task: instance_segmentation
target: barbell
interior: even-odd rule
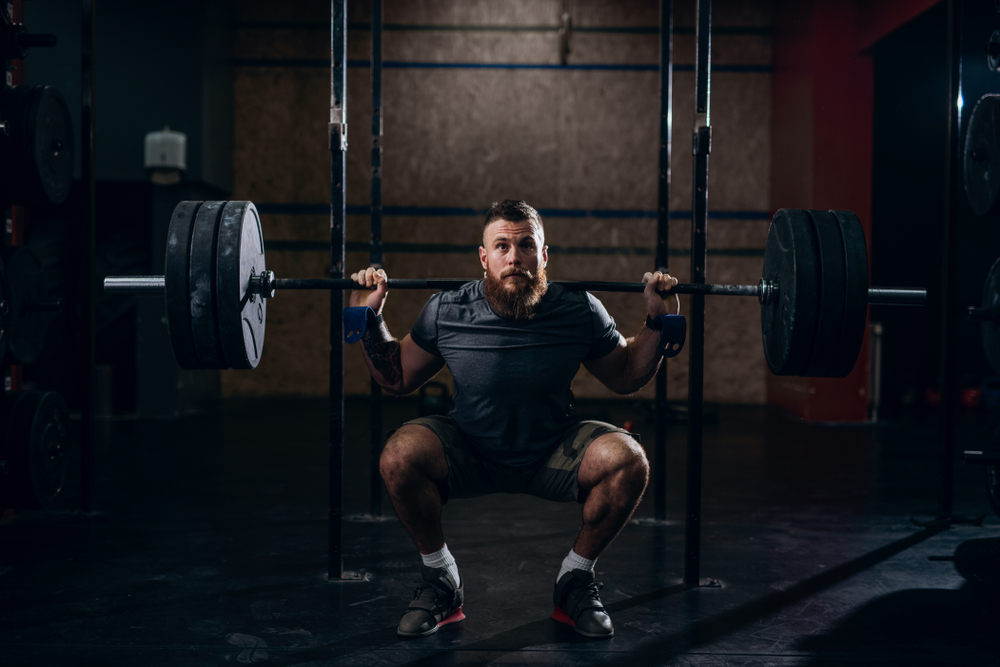
[[[924,305],[927,290],[868,287],[868,258],[864,234],[858,218],[851,212],[780,209],[773,218],[766,241],[762,277],[757,285],[677,284],[672,291],[679,294],[755,296],[760,302],[763,345],[768,366],[775,374],[842,378],[852,370],[860,352],[869,304],[896,305]],[[258,212],[251,201],[206,202],[182,201],[175,207],[168,231],[164,276],[110,276],[104,279],[105,293],[164,294],[170,340],[178,364],[184,368],[255,369],[263,349],[267,300],[280,290],[305,290],[364,289],[349,279],[282,279],[266,269],[263,238]],[[549,281],[571,291],[618,292],[643,292],[644,282]],[[463,279],[388,279],[388,289],[455,289],[471,281]]]

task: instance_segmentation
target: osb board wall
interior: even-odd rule
[[[388,29],[384,34],[384,60],[393,63],[463,63],[465,67],[388,66],[383,73],[383,194],[386,207],[409,207],[405,215],[385,215],[383,238],[386,243],[424,244],[423,252],[386,252],[385,268],[392,277],[481,277],[481,267],[473,247],[481,240],[481,215],[423,215],[420,206],[484,210],[493,200],[518,197],[545,211],[546,241],[551,247],[549,278],[637,281],[652,267],[656,232],[659,73],[624,69],[485,69],[468,65],[500,63],[559,64],[556,30],[515,30],[511,27],[558,26],[563,1],[385,0],[385,24],[442,26],[432,30]],[[329,70],[314,63],[329,59],[328,2],[280,2],[240,2],[235,26],[235,196],[266,204],[322,204],[329,200]],[[756,284],[768,225],[770,157],[770,8],[765,2],[713,2],[712,146],[709,205],[715,216],[709,223],[709,281]],[[223,372],[223,390],[226,395],[326,394],[328,386],[329,296],[325,293],[283,293],[270,301],[265,355],[254,373]],[[760,345],[759,308],[753,299],[720,297],[706,300],[705,398],[710,401],[764,403],[766,367]],[[657,27],[659,2],[574,0],[571,65],[656,65],[659,55],[658,35],[633,32],[585,32],[586,27]],[[673,137],[671,211],[689,211],[692,163],[689,147],[694,91],[694,63],[693,3],[678,3],[675,9]],[[353,65],[348,70],[348,203],[368,206],[370,189],[370,69]],[[308,209],[302,214],[263,214],[265,241],[329,241],[329,217]],[[268,266],[280,276],[322,277],[328,275],[329,257],[317,243],[318,250],[268,250]],[[396,337],[405,336],[431,292],[410,291],[391,293],[384,317]],[[645,316],[639,295],[600,294],[625,335],[634,335]],[[349,4],[348,60],[369,60],[368,3]],[[674,218],[670,230],[670,270],[682,280],[689,280],[690,220]],[[349,346],[344,356],[347,393],[368,394],[369,381],[359,350]],[[687,394],[687,357],[684,353],[668,364],[668,396],[679,400]],[[614,396],[583,369],[572,385],[578,397]],[[348,215],[347,236],[355,245],[369,241],[368,216]],[[367,252],[348,252],[348,271],[367,266]],[[653,397],[651,384],[637,395]],[[506,30],[470,29],[504,25]]]

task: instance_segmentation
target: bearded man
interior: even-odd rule
[[[522,201],[495,202],[486,215],[480,256],[485,279],[431,296],[409,335],[398,342],[390,335],[381,317],[388,290],[384,271],[371,268],[352,275],[351,279],[371,289],[351,292],[350,305],[374,310],[362,339],[363,355],[373,378],[391,394],[409,394],[447,365],[454,379],[454,409],[448,417],[432,416],[406,422],[390,436],[380,458],[380,471],[397,515],[418,548],[423,563],[422,580],[399,623],[397,633],[405,638],[429,635],[445,624],[463,619],[464,584],[446,543],[441,524],[442,507],[448,500],[497,493],[526,493],[551,500],[582,503],[582,527],[555,580],[553,617],[588,637],[612,637],[614,627],[600,600],[594,573],[595,561],[626,524],[640,500],[648,480],[648,463],[643,450],[631,433],[610,424],[582,420],[574,414],[570,385],[581,363],[604,384],[620,395],[632,393],[649,383],[661,362],[654,320],[667,311],[661,295],[678,282],[660,271],[643,277],[647,324],[635,337],[625,340],[599,300],[585,292],[571,292],[546,281],[547,248],[539,212]]]

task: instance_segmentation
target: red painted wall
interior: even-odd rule
[[[873,72],[871,56],[857,54],[855,34],[859,19],[856,3],[831,0],[779,0],[775,7],[774,66],[772,102],[772,208],[798,208],[854,210],[870,238],[871,201]],[[768,376],[768,402],[808,421],[860,422],[868,420],[869,368],[868,340],[866,336],[857,364],[848,377],[841,379]]]
[[[877,41],[936,4],[941,0],[777,0],[775,4],[774,63],[772,98],[772,208],[848,209],[858,214],[869,240],[871,228],[873,65],[870,49]],[[857,363],[851,373],[844,379],[779,377],[768,374],[768,402],[808,421],[862,422],[868,420],[869,386],[869,342],[867,334]],[[870,264],[879,259],[870,256]]]

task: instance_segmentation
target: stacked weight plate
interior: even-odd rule
[[[2,360],[6,352],[7,347],[8,327],[8,319],[9,305],[7,301],[8,296],[6,284],[6,279],[2,257],[0,257],[0,360]]]
[[[37,306],[45,297],[45,284],[42,264],[36,253],[24,245],[7,250],[4,266],[4,297],[7,313],[3,316],[6,342],[0,344],[0,349],[6,345],[14,363],[32,364],[42,352],[50,314]]]
[[[981,331],[983,346],[989,364],[995,372],[1000,373],[1000,321],[983,321],[981,325]],[[994,308],[1000,306],[1000,258],[992,266],[987,276],[984,286],[982,298],[982,308]]]
[[[0,478],[0,506],[20,509],[52,509],[64,489],[73,457],[68,436],[69,415],[65,402],[57,392],[27,391],[5,393],[0,399],[0,460],[4,461],[4,473]]]
[[[256,367],[262,353],[266,315],[266,301],[248,290],[251,276],[258,275],[265,270],[264,248],[259,217],[253,204],[248,201],[214,202],[197,202],[185,201],[175,207],[168,233],[165,266],[166,305],[171,342],[177,362],[183,368],[251,369]]]
[[[0,117],[8,122],[9,137],[0,142],[0,197],[8,204],[41,205],[59,205],[67,198],[73,177],[74,151],[71,116],[67,104],[57,89],[47,86],[12,86],[0,90]]]
[[[867,315],[868,263],[865,240],[859,219],[851,212],[781,209],[771,222],[766,244],[763,277],[778,285],[778,298],[771,303],[762,305],[761,318],[765,355],[769,368],[777,375],[821,377],[844,377],[852,370],[860,352]]]
[[[982,97],[976,104],[970,117],[963,154],[964,187],[970,206],[977,215],[995,214],[1000,212],[1000,144],[997,137],[998,119],[1000,112],[1000,95],[990,94]]]

